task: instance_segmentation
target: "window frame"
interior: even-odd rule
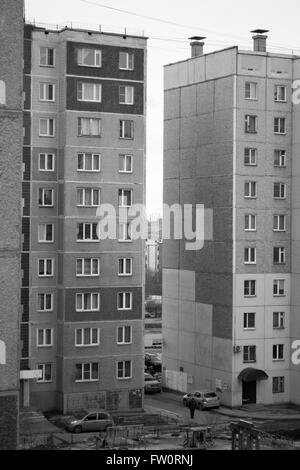
[[[277,343],[272,345],[272,361],[277,362],[283,361],[285,360],[284,355],[284,343]],[[277,357],[274,357],[274,351],[276,351],[275,356]],[[278,357],[281,356],[282,354],[282,357]]]
[[[77,81],[77,101],[82,102],[101,103],[102,101],[102,83]],[[92,93],[93,97],[92,99],[88,99],[84,97],[85,93],[85,86],[89,86],[87,85],[92,86]],[[97,94],[99,95],[99,99],[96,99]],[[97,93],[97,89],[98,87],[98,91]],[[81,94],[81,98],[79,97]]]
[[[273,231],[276,232],[285,232],[286,230],[286,214],[273,214]],[[281,218],[283,218],[283,228],[280,228],[281,224],[280,223]]]
[[[123,243],[130,243],[133,241],[132,236],[132,227],[131,222],[124,222],[120,223],[119,221],[118,226],[118,242]],[[122,233],[122,237],[123,236],[129,232],[129,238],[121,238],[119,237],[120,233],[120,227],[123,227]]]
[[[287,86],[285,85],[280,85],[276,84],[274,87],[274,101],[277,102],[282,103],[286,103],[287,101]],[[278,97],[280,94],[280,92],[278,92],[278,89],[284,89],[284,99],[278,99]]]
[[[39,117],[39,137],[54,138],[56,137],[56,119],[53,117],[49,118],[43,117]],[[47,133],[43,134],[41,131],[41,123],[42,121],[46,121],[47,123]],[[52,121],[52,128],[53,132],[54,133],[50,134],[50,121]]]
[[[82,117],[78,117],[77,120],[77,130],[78,134],[77,135],[78,137],[97,138],[101,138],[102,132],[102,119],[100,118],[94,118]],[[87,134],[82,133],[83,126],[82,125],[82,120],[88,120],[89,122],[89,128],[90,132]],[[97,134],[92,134],[91,131],[92,128],[91,123],[93,121],[97,121],[99,133]]]
[[[287,158],[286,151],[285,149],[274,149],[274,167],[277,168],[286,168],[286,162]],[[278,165],[276,162],[276,154],[278,151]]]
[[[255,214],[245,214],[244,221],[244,231],[251,232],[256,232],[257,230],[257,215]],[[254,218],[255,224],[254,222],[254,227],[256,228],[252,228],[252,225],[251,221],[254,220],[251,218]],[[251,228],[246,228],[246,218],[248,218],[248,227],[251,227]],[[250,224],[249,222],[250,221]]]
[[[131,154],[119,154],[119,159],[118,164],[119,162],[118,171],[120,173],[133,174],[133,155]],[[120,168],[120,158],[121,158],[124,157],[125,166],[124,164],[125,170],[121,169]],[[128,170],[127,169],[127,159],[130,158],[130,163],[131,161],[130,168],[132,169]]]
[[[56,87],[55,83],[49,82],[39,82],[39,101],[43,102],[54,103],[55,103],[56,99]],[[51,87],[50,86],[52,87],[52,94],[53,98],[51,99],[43,97],[41,97],[41,90],[43,90],[42,96],[47,96],[47,87]]]
[[[116,379],[119,380],[128,380],[132,379],[132,368],[133,370],[132,364],[132,360],[125,360],[121,361],[116,361]],[[129,361],[130,365],[130,376],[125,376],[126,370],[126,362],[128,363]],[[122,372],[123,372],[122,376],[119,376],[119,364],[123,363]]]
[[[257,350],[256,345],[244,345],[243,348],[243,363],[253,363],[257,362]],[[251,355],[252,355],[251,351],[254,351],[254,359],[251,359]],[[248,357],[248,359],[245,359],[246,354]],[[246,352],[247,350],[247,354]]]
[[[100,328],[98,327],[79,327],[81,328],[76,328],[74,329],[75,341],[74,343],[76,348],[88,347],[92,347],[99,346],[100,344]],[[84,343],[84,330],[89,330],[90,338],[90,342],[88,343]],[[93,336],[93,330],[97,331],[97,342],[92,342]],[[77,335],[78,331],[81,331],[81,343],[77,343]]]
[[[273,394],[280,393],[285,393],[285,376],[274,376],[272,379],[272,392]],[[277,379],[277,384],[275,387],[275,379]]]
[[[100,258],[94,258],[84,257],[82,258],[76,258],[76,264],[75,262],[76,270],[76,277],[89,277],[87,278],[94,277],[99,277],[100,275]],[[84,274],[85,262],[85,261],[90,260],[91,274]],[[97,272],[96,274],[92,272],[93,270],[93,262],[96,261],[97,261]],[[82,269],[81,270],[82,274],[78,274],[78,262],[81,261],[82,265]]]
[[[54,307],[53,304],[54,297],[53,293],[45,292],[38,292],[37,295],[37,311],[42,313],[46,312],[53,312]],[[50,296],[51,302],[50,308],[46,308],[42,309],[40,307],[40,303],[39,298],[40,296],[44,296],[44,298],[43,302],[45,306],[47,305],[46,296]]]
[[[133,309],[133,292],[131,291],[121,291],[117,293],[117,310],[120,311],[129,311]],[[126,307],[126,298],[129,293],[130,305],[129,307]],[[119,303],[120,297],[121,295],[122,297],[122,307],[120,307],[120,301]]]
[[[118,258],[118,276],[123,277],[129,277],[133,275],[133,258]],[[127,273],[126,270],[127,259],[128,260],[130,261],[130,273]],[[120,272],[120,262],[121,260],[123,264],[123,268],[125,267],[123,270],[123,272]],[[125,270],[125,274],[124,272]]]
[[[38,204],[39,208],[53,208],[54,206],[54,188],[40,187],[38,189]],[[45,193],[46,191],[50,191],[51,193],[51,204],[46,204],[44,203],[45,199]],[[40,192],[41,190],[42,197],[40,198]],[[42,204],[40,204],[40,200],[42,201]]]
[[[132,326],[130,325],[121,325],[123,326],[118,326],[116,329],[116,341],[118,345],[127,345],[132,344]],[[126,337],[126,332],[125,334],[126,328],[129,328],[130,332],[130,341],[125,341]],[[119,330],[122,329],[122,341],[119,341]]]
[[[253,82],[246,81],[245,84],[245,89],[244,98],[247,100],[254,100],[258,101],[257,92],[258,87],[257,86],[258,84],[259,83],[251,81]],[[247,85],[249,85],[249,96],[247,96]],[[251,91],[253,91],[253,87],[254,88],[254,96],[252,96],[253,94]],[[252,88],[251,86],[252,84]],[[254,87],[253,86],[254,84]]]
[[[272,320],[272,325],[273,329],[278,330],[286,329],[285,328],[285,311],[273,311]],[[275,324],[275,315],[277,315],[277,327]]]
[[[274,117],[274,135],[286,135],[287,133],[287,119],[284,117]],[[281,132],[282,122],[284,123],[284,130],[282,131]],[[276,121],[278,121],[277,125],[276,122]],[[276,128],[278,129],[276,132]]]
[[[54,277],[54,258],[38,258],[37,263],[37,267],[38,265],[37,271],[38,277]],[[39,269],[39,265],[42,260],[43,262],[44,268],[44,272],[47,271],[47,262],[50,261],[51,261],[51,274],[39,274],[40,270]]]
[[[256,280],[254,279],[244,279],[244,297],[247,298],[251,298],[256,297],[257,287]],[[249,284],[249,288],[248,286],[249,294],[245,294],[246,289],[246,285],[247,281]],[[252,283],[254,283],[254,294],[250,293],[252,292]]]
[[[80,152],[81,153],[77,153],[77,171],[80,172],[97,172],[95,173],[101,172],[101,155],[100,153]],[[92,169],[86,169],[86,157],[90,155],[91,157],[92,165]],[[95,157],[98,157],[99,165],[99,169],[94,169],[95,165],[94,166],[95,161]],[[82,156],[83,162],[83,169],[80,169],[79,166],[79,157]]]
[[[96,49],[89,47],[79,47],[77,50],[77,65],[83,67],[88,67],[101,68],[102,66],[102,49]],[[91,49],[94,53],[94,63],[93,65],[89,64],[85,64],[83,61],[84,54],[82,52],[86,50],[91,51]],[[100,57],[99,63],[101,64],[99,65],[97,65],[95,60],[97,55]],[[81,51],[81,55],[82,61],[80,62],[80,53]]]
[[[39,348],[49,347],[53,347],[54,343],[54,328],[39,328],[39,326],[36,330],[36,347]],[[43,331],[43,344],[39,344],[39,331]],[[49,331],[51,332],[50,337],[50,343],[46,343],[45,341],[47,338],[47,331]]]
[[[96,243],[100,242],[100,236],[99,234],[98,238],[88,238],[78,239],[79,231],[79,226],[82,225],[83,225],[83,235],[85,235],[85,226],[89,225],[90,227],[90,234],[93,235],[93,225],[96,225],[96,233],[97,235],[99,223],[95,222],[77,222],[76,229],[76,242],[81,243]]]
[[[40,154],[39,152],[39,171],[46,172],[54,172],[55,170],[55,154],[53,153],[48,152],[46,153],[41,152]],[[44,156],[45,158],[45,169],[42,169],[41,166],[41,156]],[[49,163],[48,158],[50,156],[52,156],[52,169],[49,169],[48,164]]]
[[[244,122],[245,124],[244,129],[245,133],[255,134],[257,133],[258,123],[258,116],[256,115],[251,114],[247,114],[246,113]],[[254,130],[250,130],[251,128],[251,123],[252,119],[254,122]]]
[[[120,119],[119,122],[119,139],[128,140],[134,140],[134,120],[130,119]],[[128,122],[130,123],[130,127],[131,133],[130,131],[130,136],[126,136],[126,122]]]
[[[257,148],[253,147],[245,147],[244,150],[244,166],[257,166],[257,152],[258,154]],[[246,158],[250,159],[249,160],[249,162],[246,161]],[[254,163],[252,160],[254,155]],[[247,156],[247,151],[249,151],[248,154]]]
[[[246,330],[256,330],[256,312],[244,312],[243,323],[243,329]],[[249,326],[249,320],[248,316],[253,314],[254,326]]]
[[[49,383],[53,382],[53,363],[40,363],[35,367],[39,370],[42,370],[42,378],[40,379],[38,378],[36,382],[39,383]],[[50,366],[50,372],[51,370],[50,377],[52,377],[48,380],[45,380],[46,372],[46,366]],[[40,367],[41,365],[42,367],[42,368]]]
[[[286,262],[286,247],[281,247],[283,246],[277,247],[279,246],[274,246],[273,249],[273,264],[277,264],[275,265],[281,264],[285,264]],[[278,251],[278,260],[277,262],[275,258],[276,258],[275,253],[277,253]]]
[[[76,376],[77,375],[75,372],[75,382],[79,383],[84,382],[95,382],[99,381],[99,362],[84,362],[82,363],[77,363],[76,362],[75,367],[77,373],[78,367],[76,366],[81,366],[81,379],[77,379]],[[85,373],[84,368],[85,365],[89,365],[89,379],[85,379],[84,376]],[[92,378],[93,372],[93,364],[97,364],[97,378]]]
[[[132,86],[124,85],[119,85],[119,104],[122,105],[127,105],[131,106],[134,105],[134,88],[136,87]],[[129,89],[131,90],[131,94],[132,100],[128,100],[128,93],[130,96]],[[124,96],[124,100],[123,102],[121,98]],[[124,87],[124,93],[122,90]]]
[[[255,265],[256,263],[256,247],[245,247],[244,250],[244,264],[249,265]],[[252,254],[254,253],[254,260],[252,260],[253,258]]]
[[[77,292],[75,296],[75,311],[80,313],[89,312],[99,312],[100,310],[100,293],[98,292]],[[90,296],[90,308],[85,310],[84,305],[84,296],[86,296],[86,295]],[[93,307],[93,296],[97,296],[97,305],[94,309]],[[82,308],[78,308],[78,300],[79,296],[80,296],[82,300],[81,301]]]
[[[273,185],[273,199],[286,199],[287,195],[287,184],[282,182],[274,182]],[[275,196],[275,186],[278,185],[279,185],[279,196]],[[282,188],[284,188],[284,194],[285,195],[281,196],[282,192]]]
[[[133,71],[134,69],[135,56],[134,52],[123,51],[119,51],[119,70],[124,70]],[[126,67],[121,67],[121,54],[126,54]],[[130,62],[129,57],[133,58],[132,59],[132,67],[130,67]]]
[[[39,66],[44,67],[55,67],[56,57],[56,51],[54,47],[44,46],[40,46],[39,51]],[[42,49],[46,49],[46,62],[44,65],[41,61],[41,51]],[[51,64],[48,63],[48,59],[49,59],[48,55],[48,51],[51,50],[53,51],[53,63]]]
[[[257,181],[256,181],[249,180],[244,182],[244,198],[249,199],[256,199],[257,197]],[[249,188],[248,195],[246,193],[246,185],[250,185],[247,187]],[[253,186],[255,188],[254,195],[252,195],[252,190]]]
[[[83,187],[76,187],[76,206],[79,207],[99,207],[101,204],[101,190],[100,188],[81,186]],[[86,204],[86,193],[87,191],[91,191],[91,200],[92,204]],[[79,191],[82,191],[82,197],[83,203],[79,205],[78,199],[78,195]],[[94,201],[98,196],[98,204],[95,204]],[[99,194],[98,195],[95,199],[95,194]]]
[[[286,296],[285,285],[285,279],[273,279],[273,297],[281,297]],[[282,283],[283,285],[283,289],[280,288],[280,284]],[[277,286],[276,288],[278,292],[276,294],[275,291],[275,286]],[[282,294],[281,292],[280,294],[280,290],[283,290]]]

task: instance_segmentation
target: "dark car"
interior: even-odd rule
[[[145,373],[144,376],[144,389],[145,393],[160,393],[162,390],[161,382],[155,377],[148,373]]]
[[[161,373],[162,367],[162,362],[160,357],[155,354],[147,353],[145,355],[145,364],[148,370],[150,370],[152,374],[155,373]]]

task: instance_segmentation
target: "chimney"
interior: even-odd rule
[[[198,36],[194,36],[189,38],[191,47],[191,56],[192,58],[202,56],[203,54],[203,48],[204,44],[203,40],[207,38],[205,37]]]
[[[252,50],[259,52],[266,52],[266,44],[267,36],[264,34],[270,31],[268,30],[261,29],[257,29],[250,32],[253,33],[254,33],[253,38],[253,45],[254,49]]]

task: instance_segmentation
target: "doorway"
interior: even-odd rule
[[[242,384],[242,403],[245,404],[251,404],[256,403],[256,381],[243,381]]]

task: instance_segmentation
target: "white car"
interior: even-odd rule
[[[209,390],[206,390],[202,391],[195,391],[187,393],[183,398],[183,404],[184,406],[188,406],[189,401],[193,398],[194,398],[197,404],[197,408],[201,409],[202,410],[209,408],[219,408],[220,406],[220,399],[214,391]]]

